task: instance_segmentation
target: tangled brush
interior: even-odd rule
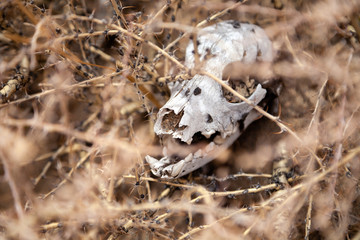
[[[208,1],[169,0],[165,1],[76,1],[27,1],[16,0],[0,2],[0,200],[0,237],[6,239],[190,239],[360,239],[359,177],[360,173],[359,97],[360,69],[360,3],[356,1],[321,0],[315,1],[288,0]],[[196,35],[200,29],[228,20],[235,20],[260,26],[272,42],[275,53],[272,63],[226,66],[220,84],[227,81],[235,83],[222,86],[228,96],[247,100],[235,85],[236,79],[276,80],[281,89],[271,104],[258,109],[262,116],[251,124],[234,143],[208,164],[178,179],[161,179],[152,174],[144,156],[161,156],[165,140],[153,131],[159,110],[171,98],[168,86],[180,80],[187,81],[197,74],[212,76],[196,67],[189,69],[184,65],[186,49],[190,41],[197,46]],[[182,144],[175,152],[189,146]]]

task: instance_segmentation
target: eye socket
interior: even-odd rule
[[[255,91],[257,84],[257,82],[252,78],[248,77],[244,79],[229,79],[228,82],[229,86],[241,95],[247,98]],[[235,96],[230,92],[226,89],[222,88],[224,98],[229,102],[232,103],[239,103],[243,101],[239,99],[239,98]]]
[[[255,79],[249,75],[242,76],[236,75],[231,75],[232,71],[228,71],[229,74],[226,73],[228,66],[224,69],[225,74],[222,76],[226,76],[222,79],[227,82],[230,87],[243,96],[247,98],[254,92],[258,83]],[[239,103],[243,101],[239,99],[239,98],[235,96],[229,91],[223,88],[222,89],[223,95],[226,100],[231,103]]]
[[[222,72],[223,80],[227,82],[229,86],[241,95],[247,98],[251,96],[256,89],[257,85],[262,82],[263,76],[259,75],[256,71],[260,70],[261,63],[257,62],[256,64],[245,64],[239,61],[228,64]],[[231,103],[238,103],[243,102],[226,89],[222,88],[224,98]]]

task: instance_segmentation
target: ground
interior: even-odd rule
[[[75,1],[25,1],[18,0],[0,2],[0,177],[0,237],[6,239],[210,239],[360,239],[359,183],[360,169],[359,100],[360,66],[360,3],[356,1],[319,0],[315,1],[288,0],[244,1],[193,1],[179,0],[157,1]],[[228,19],[260,25],[272,41],[276,56],[271,66],[253,65],[259,81],[272,80],[281,90],[267,109],[269,113],[249,126],[236,142],[219,157],[199,170],[178,179],[166,180],[155,177],[144,159],[145,155],[160,156],[162,152],[162,139],[154,134],[153,127],[158,110],[169,98],[168,82],[191,76],[195,71],[184,72],[185,49],[195,30]]]

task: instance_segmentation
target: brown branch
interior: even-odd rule
[[[15,210],[17,214],[18,218],[23,218],[24,214],[20,198],[20,195],[13,176],[10,169],[9,162],[4,152],[0,148],[0,157],[2,161],[5,174],[5,178],[8,182],[12,195],[14,202]]]

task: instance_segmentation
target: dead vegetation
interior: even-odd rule
[[[360,175],[359,115],[360,97],[360,3],[356,1],[321,0],[317,1],[286,0],[246,1],[195,1],[179,0],[157,1],[40,1],[0,1],[0,80],[1,84],[0,125],[0,237],[7,239],[231,239],[360,239],[360,199],[358,182]],[[153,125],[158,109],[169,99],[166,83],[195,73],[183,67],[184,51],[190,37],[197,29],[226,19],[232,19],[257,24],[265,29],[277,52],[276,60],[269,69],[257,68],[257,73],[281,79],[283,88],[278,100],[282,109],[279,117],[266,113],[263,118],[253,123],[232,147],[216,160],[202,168],[182,178],[170,181],[153,178],[144,160],[145,155],[161,155],[161,140],[153,134]],[[285,164],[272,176],[272,161],[280,158],[290,159],[293,165]]]

